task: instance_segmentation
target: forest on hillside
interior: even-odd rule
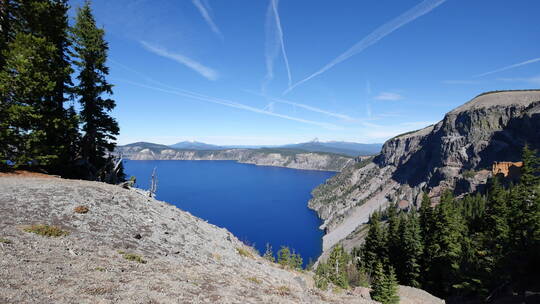
[[[23,169],[70,177],[115,183],[124,179],[122,163],[111,156],[119,130],[118,123],[109,115],[115,106],[115,101],[111,99],[113,86],[106,80],[109,70],[106,64],[108,49],[104,30],[97,26],[88,1],[78,10],[74,21],[68,17],[69,4],[67,0],[7,0],[0,2],[0,132],[0,171]]]
[[[523,164],[518,183],[496,176],[489,182],[487,194],[473,193],[457,199],[447,190],[436,205],[425,193],[419,210],[401,211],[394,206],[371,216],[368,233],[364,244],[349,255],[339,245],[335,247],[326,263],[320,263],[316,270],[318,286],[325,288],[330,282],[345,289],[351,285],[372,287],[372,297],[384,303],[396,303],[396,284],[400,284],[420,288],[445,299],[450,303],[481,303],[500,299],[524,296],[526,291],[540,291],[540,159],[535,151],[525,147],[522,154]]]

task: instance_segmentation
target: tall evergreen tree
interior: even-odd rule
[[[395,272],[392,266],[390,266],[388,271],[388,275],[386,276],[385,289],[386,296],[387,300],[386,303],[389,304],[399,304],[400,299],[398,295],[398,288],[399,288],[397,279],[395,273]]]
[[[398,278],[401,283],[408,286],[416,287],[420,287],[421,267],[420,263],[421,261],[423,250],[423,246],[418,214],[414,208],[409,215],[400,223],[400,246],[402,250],[402,254],[399,262],[403,264],[399,268]]]
[[[394,269],[390,266],[388,270],[388,274],[385,273],[384,268],[382,263],[378,262],[375,265],[374,269],[372,285],[372,289],[370,293],[372,299],[380,302],[383,304],[399,304],[399,298],[397,294],[398,285],[396,277],[394,271]]]
[[[45,144],[47,135],[45,131],[40,128],[41,122],[47,118],[40,109],[42,109],[44,96],[50,95],[54,89],[54,80],[48,71],[54,68],[49,55],[55,51],[55,47],[45,39],[20,32],[15,37],[8,45],[9,49],[4,51],[6,61],[0,75],[0,133],[0,139],[3,143],[0,148],[2,162],[6,165],[8,160],[12,162],[15,168],[48,164],[56,155],[47,154],[47,148]]]
[[[498,178],[495,177],[490,188],[486,213],[486,228],[485,247],[489,255],[490,266],[488,271],[495,275],[501,280],[502,270],[497,270],[494,268],[502,266],[502,261],[507,254],[510,231],[510,227],[508,221],[510,215],[509,200],[507,193],[503,188]]]
[[[118,123],[108,114],[115,106],[115,101],[102,95],[112,95],[112,85],[105,80],[109,70],[106,64],[108,49],[108,45],[104,38],[104,30],[97,26],[90,7],[90,2],[86,1],[82,8],[78,10],[75,24],[72,30],[73,34],[75,63],[79,73],[77,77],[79,82],[75,89],[76,94],[82,107],[80,118],[83,125],[82,129],[84,133],[81,142],[81,156],[93,172],[94,178],[99,178],[99,170],[105,167],[108,160],[107,153],[113,151],[115,145],[114,141],[119,133]]]
[[[364,245],[362,251],[362,259],[365,269],[371,274],[374,270],[375,266],[378,262],[382,263],[386,263],[387,261],[386,234],[380,221],[380,216],[378,212],[371,214],[368,234],[366,237]]]
[[[510,230],[509,241],[509,260],[512,261],[511,270],[511,275],[514,282],[521,282],[520,286],[530,284],[530,273],[533,271],[540,271],[540,179],[539,159],[536,156],[536,152],[531,150],[525,145],[522,156],[523,162],[519,184],[511,189],[510,194],[510,207],[509,226]]]
[[[329,257],[327,261],[328,269],[328,276],[329,280],[339,287],[344,288],[348,288],[349,284],[347,276],[347,267],[349,258],[342,245],[336,245],[332,250]]]
[[[439,294],[449,295],[452,290],[452,286],[457,283],[461,260],[464,231],[466,227],[460,211],[456,209],[451,192],[445,191],[441,197],[441,201],[435,210],[435,217],[436,219],[433,230],[433,242],[432,246],[427,248],[432,259],[430,269],[431,279],[430,283],[433,289]]]
[[[35,167],[62,175],[64,166],[74,154],[73,142],[77,136],[77,122],[73,110],[65,109],[64,104],[69,93],[68,89],[71,83],[71,69],[68,53],[69,41],[67,35],[68,24],[67,19],[67,0],[8,0],[0,4],[2,34],[0,38],[0,48],[1,54],[0,63],[3,82],[6,86],[2,93],[0,104],[0,119],[2,126],[0,133],[0,139],[4,144],[0,151],[0,159],[4,164],[8,159],[18,166]],[[41,86],[32,93],[20,91],[22,87],[28,87]],[[31,118],[23,113],[32,113]]]
[[[402,216],[398,216],[396,206],[392,205],[387,210],[388,219],[387,222],[388,224],[386,230],[386,242],[387,242],[386,246],[389,260],[392,265],[399,265],[402,260],[401,247],[400,231],[400,227],[402,219]]]

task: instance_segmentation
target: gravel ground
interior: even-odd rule
[[[135,191],[95,182],[35,177],[5,177],[0,177],[0,303],[376,303],[353,294],[324,292],[315,288],[310,274],[282,269],[255,254],[227,230],[214,226],[171,205],[151,199]],[[68,232],[67,236],[47,237],[23,231],[27,227],[34,224],[54,225]],[[125,254],[137,254],[147,263],[127,260]],[[80,205],[88,207],[88,214],[75,213],[74,208]]]
[[[0,303],[346,303],[378,303],[369,299],[369,291],[360,288],[349,291],[322,291],[314,287],[311,273],[287,270],[263,259],[229,232],[166,203],[149,198],[139,191],[96,182],[69,180],[38,175],[5,175],[0,175]],[[423,291],[412,288],[400,288],[403,299],[415,299],[404,303],[441,303]],[[48,237],[24,231],[30,226],[39,224],[56,226],[69,234],[58,237]],[[86,206],[88,213],[74,212],[77,206]]]

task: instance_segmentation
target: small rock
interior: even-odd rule
[[[134,235],[134,238],[137,239],[141,239],[142,238],[141,234],[138,233]]]
[[[356,287],[352,290],[352,294],[355,295],[359,296],[362,298],[371,300],[370,291],[370,289],[365,287]]]

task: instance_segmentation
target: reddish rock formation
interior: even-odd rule
[[[494,162],[492,166],[492,172],[493,176],[496,176],[501,175],[508,178],[515,179],[519,178],[521,171],[521,167],[523,166],[523,162]]]

